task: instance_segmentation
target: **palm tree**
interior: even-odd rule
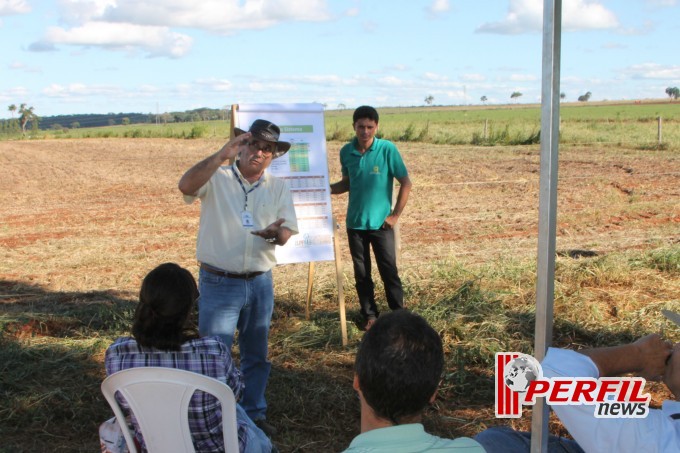
[[[26,135],[25,134],[27,122],[38,121],[38,116],[34,112],[34,107],[30,106],[29,108],[25,103],[22,103],[18,110],[20,115],[19,120],[22,130],[22,134]]]
[[[8,111],[10,111],[12,115],[12,118],[14,118],[14,113],[17,109],[16,105],[14,104],[10,104],[8,108]]]

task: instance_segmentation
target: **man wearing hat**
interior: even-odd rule
[[[190,168],[181,178],[178,186],[188,204],[197,198],[201,200],[200,224],[197,241],[197,258],[200,264],[199,279],[199,329],[202,336],[219,334],[230,348],[237,328],[239,332],[240,363],[245,383],[242,405],[250,417],[270,436],[275,431],[266,421],[266,409],[265,390],[271,366],[267,359],[269,330],[273,309],[273,283],[271,270],[275,264],[275,246],[285,244],[291,236],[299,232],[291,193],[286,183],[265,171],[273,160],[285,154],[290,149],[290,143],[279,141],[280,128],[268,121],[257,118],[247,132],[235,127],[235,136],[218,151]],[[227,164],[236,158],[234,165]]]

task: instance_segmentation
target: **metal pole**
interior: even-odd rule
[[[539,361],[543,359],[552,339],[556,228],[559,131],[559,124],[561,25],[562,0],[544,0],[543,31],[541,127],[541,150],[540,169],[538,243],[535,333],[534,355]],[[548,419],[549,411],[542,398],[534,405],[532,417],[532,429],[531,452],[535,453],[547,451],[548,429]]]

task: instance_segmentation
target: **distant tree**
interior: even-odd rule
[[[511,99],[517,100],[516,99],[522,96],[522,93],[516,91],[511,94]]]
[[[343,103],[339,103],[337,107],[338,110],[342,110],[346,109],[346,105]]]
[[[80,123],[77,121],[75,121],[70,124],[70,126],[73,130],[74,129],[80,128]]]
[[[61,124],[57,123],[53,123],[50,127],[51,129],[56,131],[64,129],[63,128],[63,126]]]
[[[429,96],[425,97],[424,102],[428,105],[432,105],[434,98],[432,95],[427,95]]]
[[[17,110],[17,108],[15,104],[12,104],[8,106],[8,111],[10,111],[12,115],[12,118],[14,118],[14,114]]]
[[[579,102],[586,102],[591,98],[592,94],[589,90],[588,92],[583,95],[579,96],[578,99]]]
[[[127,117],[123,117],[121,120],[121,124],[124,125],[129,125],[130,123],[130,119]]]
[[[108,125],[111,126],[115,125],[115,120],[113,119],[108,119]]]
[[[665,92],[669,97],[670,102],[672,102],[674,98],[675,99],[677,100],[680,96],[680,88],[676,87],[670,87],[666,88]]]
[[[563,100],[566,98],[566,94],[563,92],[561,92],[560,95],[560,99]]]
[[[481,96],[480,101],[481,99],[481,102],[485,104],[488,99],[487,96],[483,95],[485,96]]]
[[[25,136],[26,128],[27,125],[30,121],[33,125],[37,124],[39,118],[34,112],[34,107],[28,106],[23,102],[18,109],[19,115],[19,121],[22,131]]]

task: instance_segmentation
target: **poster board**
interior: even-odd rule
[[[273,122],[281,129],[280,140],[291,142],[291,148],[287,153],[273,161],[267,171],[287,182],[292,194],[298,223],[299,234],[292,236],[285,246],[276,247],[277,264],[283,264],[334,260],[334,224],[331,206],[323,105],[316,103],[304,104],[240,104],[234,108],[234,126],[247,131],[253,121],[260,118]]]

